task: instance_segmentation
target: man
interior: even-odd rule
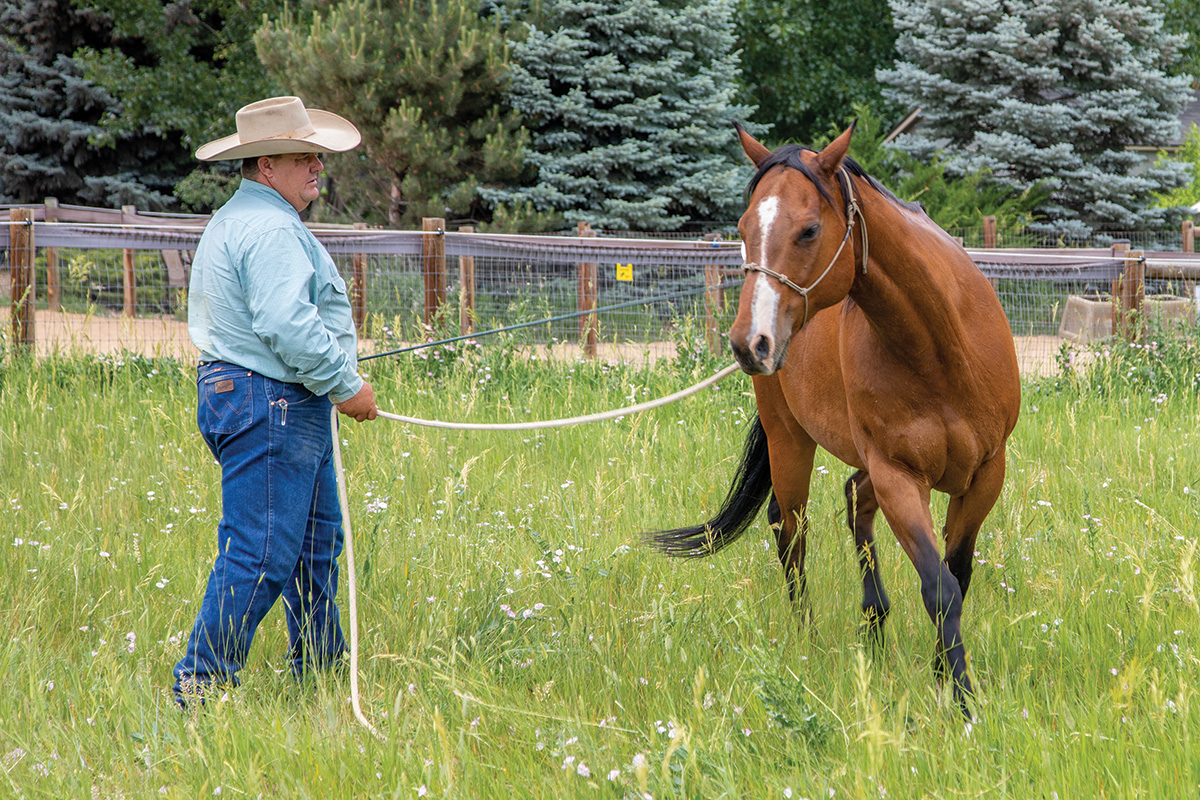
[[[202,145],[195,154],[199,160],[242,159],[243,181],[234,196],[212,216],[196,249],[189,289],[189,333],[200,354],[197,425],[222,469],[222,516],[217,531],[218,551],[185,653],[174,669],[176,701],[185,708],[217,685],[236,685],[257,627],[281,594],[284,600],[292,670],[297,676],[339,662],[345,650],[335,599],[343,536],[331,445],[331,406],[360,422],[377,418],[373,388],[357,374],[355,330],[345,284],[328,254],[298,216],[319,195],[320,153],[349,151],[361,142],[359,131],[336,114],[306,108],[298,97],[276,97],[251,104],[236,112],[237,133]]]

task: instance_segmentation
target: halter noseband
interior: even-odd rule
[[[866,274],[868,251],[868,239],[865,219],[854,195],[852,183],[844,167],[840,167],[838,175],[846,201],[847,228],[842,241],[833,257],[825,269],[817,279],[807,287],[801,287],[782,274],[757,263],[749,262],[742,264],[744,272],[759,272],[774,278],[785,286],[797,292],[805,300],[805,309],[801,327],[807,322],[809,304],[808,297],[809,292],[816,288],[830,271],[839,258],[847,243],[850,239],[856,217],[862,221],[861,227],[863,248],[862,257],[862,273]]]

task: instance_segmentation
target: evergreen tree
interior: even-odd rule
[[[895,32],[887,0],[738,0],[735,20],[745,85],[745,98],[758,105],[757,120],[771,125],[773,140],[809,144],[831,124],[840,124],[853,105],[864,104],[880,110],[885,117],[895,116],[887,107],[875,75],[876,68],[890,65],[895,57]]]
[[[93,11],[74,9],[69,0],[24,0],[7,4],[0,12],[0,201],[34,203],[52,196],[65,203],[113,207],[131,203],[145,209],[162,209],[171,205],[170,188],[187,171],[179,157],[178,142],[143,129],[132,129],[118,138],[108,137],[98,123],[107,115],[119,115],[123,107],[111,94],[84,77],[80,65],[69,55],[75,48],[102,40],[109,34],[108,18]]]
[[[856,120],[855,132],[850,143],[849,155],[869,174],[905,202],[920,202],[930,219],[944,229],[980,227],[985,216],[994,216],[1001,228],[1026,227],[1032,222],[1032,211],[1050,194],[1039,185],[1017,193],[1009,187],[987,183],[988,172],[972,172],[960,177],[948,177],[940,157],[936,155],[929,161],[920,160],[884,141],[889,131],[868,105],[855,105],[852,119]],[[834,126],[811,144],[814,149],[822,149],[844,130],[846,124]]]
[[[533,137],[525,162],[534,175],[534,186],[514,190],[485,192],[486,197],[502,202],[529,202],[539,210],[560,210],[568,221],[584,220],[611,229],[674,230],[690,221],[730,222],[740,214],[742,192],[749,172],[729,123],[750,117],[754,108],[738,104],[739,57],[734,48],[732,13],[735,0],[705,0],[689,3],[666,0],[546,0],[535,23],[525,22],[526,38],[515,46],[510,104],[521,113]]]
[[[1147,165],[1145,156],[1126,147],[1163,143],[1172,139],[1190,80],[1185,76],[1170,77],[1171,66],[1178,60],[1183,37],[1164,33],[1162,14],[1147,0],[1073,0],[1051,3],[1038,0],[892,0],[900,62],[878,74],[887,95],[896,105],[923,110],[919,130],[896,140],[899,146],[923,160],[943,150],[948,175],[987,170],[991,180],[1020,191],[1040,180],[1052,193],[1040,210],[1045,217],[1040,228],[1069,236],[1085,236],[1091,229],[1124,230],[1160,228],[1169,221],[1167,211],[1153,206],[1153,193],[1175,187],[1185,178],[1174,161]]]
[[[356,216],[416,227],[424,215],[478,220],[488,214],[476,191],[481,184],[514,179],[518,173],[525,134],[515,113],[502,111],[499,105],[507,78],[507,44],[495,21],[483,21],[473,0],[380,3],[375,0],[346,0],[306,14],[286,13],[280,20],[266,24],[255,34],[260,59],[277,82],[312,105],[344,115],[361,129],[365,145],[359,151],[332,159],[330,171],[343,206]]]

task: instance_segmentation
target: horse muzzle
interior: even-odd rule
[[[750,375],[771,375],[782,366],[786,358],[790,338],[784,338],[781,343],[774,334],[760,331],[738,337],[734,330],[730,332],[731,348],[736,360],[744,372]]]

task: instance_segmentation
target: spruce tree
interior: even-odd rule
[[[988,170],[991,180],[1019,191],[1039,181],[1052,193],[1040,209],[1044,220],[1035,227],[1067,236],[1084,236],[1091,230],[1159,229],[1169,221],[1168,210],[1154,207],[1152,194],[1178,186],[1185,177],[1175,162],[1147,163],[1147,157],[1126,147],[1164,144],[1174,136],[1190,79],[1170,76],[1184,39],[1164,32],[1162,14],[1147,0],[1076,0],[1048,3],[1037,0],[892,0],[900,61],[878,74],[892,103],[923,113],[918,131],[897,138],[897,145],[923,160],[942,150],[948,175]]]
[[[81,66],[69,55],[75,48],[107,38],[110,24],[104,15],[74,8],[68,0],[21,0],[6,4],[0,12],[0,202],[35,203],[52,196],[64,203],[114,207],[132,203],[144,209],[162,209],[171,206],[170,187],[186,172],[177,142],[138,127],[118,137],[108,136],[99,123],[107,115],[119,115],[124,107],[109,93],[84,77]]]
[[[690,222],[727,222],[737,219],[748,170],[729,123],[749,118],[754,109],[738,103],[739,55],[734,51],[733,0],[704,0],[692,3],[651,0],[546,0],[536,21],[525,22],[526,36],[515,47],[510,104],[521,113],[532,138],[525,162],[535,177],[532,187],[484,193],[490,200],[529,203],[539,210],[559,210],[568,221],[585,220],[604,229],[673,230]]]
[[[288,13],[258,30],[256,41],[261,61],[279,85],[302,97],[309,105],[344,115],[360,128],[365,145],[359,151],[331,160],[331,174],[347,211],[356,216],[413,227],[426,215],[476,221],[488,213],[476,191],[481,184],[514,179],[518,174],[525,133],[516,114],[499,108],[507,78],[507,44],[495,22],[480,19],[477,3],[467,0],[436,0],[380,3],[375,0],[347,0],[307,13]]]

